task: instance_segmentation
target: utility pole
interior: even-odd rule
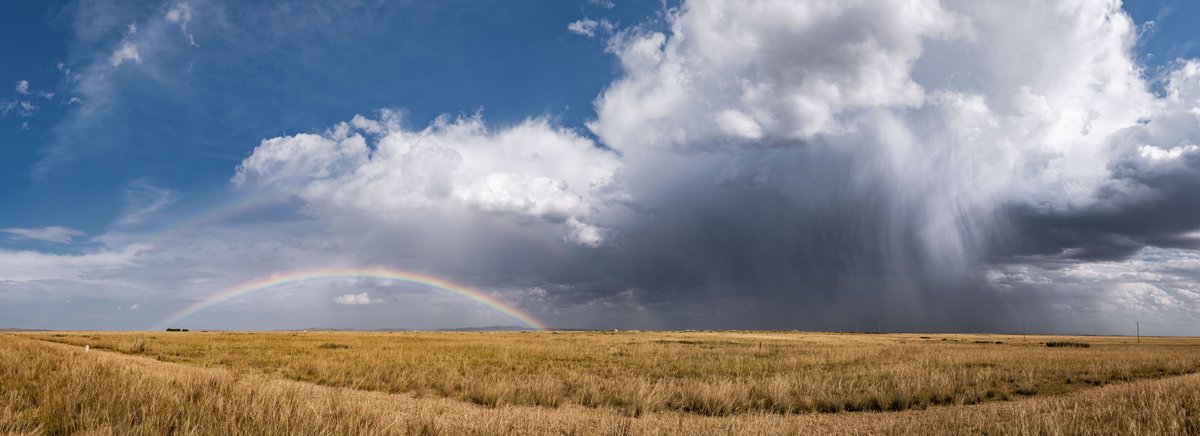
[[[1135,326],[1137,338],[1137,343],[1141,344],[1140,343],[1140,321],[1135,321]]]
[[[1027,342],[1027,329],[1026,324],[1023,320],[1022,324],[1023,340],[1023,342]]]

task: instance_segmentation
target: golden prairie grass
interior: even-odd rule
[[[528,405],[556,408],[566,405],[615,409],[631,417],[654,411],[678,411],[714,417],[755,412],[784,413],[862,411],[898,411],[940,405],[959,405],[1067,392],[1111,383],[1192,373],[1200,369],[1200,341],[1185,339],[1149,339],[1133,345],[1128,338],[1080,338],[1042,337],[1027,342],[1019,336],[919,335],[865,335],[809,333],[692,332],[434,333],[251,333],[47,333],[28,336],[146,356],[165,361],[224,368],[336,387],[461,400],[485,406]],[[1047,348],[1044,344],[1058,341],[1094,344],[1091,348]]]
[[[676,411],[647,412],[636,419],[611,408],[570,405],[551,407],[503,405],[489,408],[456,400],[326,387],[249,372],[159,362],[142,357],[95,351],[84,353],[81,347],[34,341],[24,337],[0,337],[0,433],[29,434],[479,434],[1023,434],[1197,434],[1200,430],[1200,376],[1190,375],[1083,389],[1064,395],[1041,395],[1022,400],[963,406],[940,406],[901,412],[877,412],[784,414],[754,411],[719,417]],[[155,339],[147,339],[146,350],[153,350]],[[352,337],[338,338],[353,343]]]

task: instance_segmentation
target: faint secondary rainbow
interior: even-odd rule
[[[243,284],[218,292],[175,313],[158,323],[153,329],[158,330],[173,326],[179,322],[207,308],[236,297],[287,284],[309,281],[349,278],[362,278],[379,279],[420,285],[460,295],[481,303],[499,311],[531,327],[541,330],[547,329],[546,325],[519,309],[513,306],[474,289],[432,276],[413,272],[381,268],[335,268],[333,269],[317,269],[296,271],[275,275]]]
[[[231,201],[214,205],[178,219],[169,225],[163,227],[144,236],[140,242],[156,246],[187,231],[192,230],[233,218],[259,208],[270,205],[279,204],[287,200],[287,197],[270,192],[261,192],[237,197]]]

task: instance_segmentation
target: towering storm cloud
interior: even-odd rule
[[[666,30],[632,27],[617,32],[608,43],[625,72],[595,100],[596,118],[587,125],[598,141],[536,119],[490,133],[478,118],[441,120],[418,132],[398,129],[387,111],[379,122],[358,118],[318,137],[303,135],[266,140],[241,166],[236,179],[297,189],[312,215],[339,222],[360,210],[396,226],[397,234],[435,234],[524,258],[517,275],[511,262],[466,256],[474,267],[455,271],[511,280],[497,285],[525,291],[548,317],[585,311],[597,322],[653,327],[914,328],[945,326],[988,327],[1035,321],[1052,324],[1065,311],[1084,321],[1126,316],[1130,283],[1168,308],[1193,307],[1199,297],[1194,282],[1148,272],[1191,258],[1198,239],[1200,63],[1181,61],[1156,94],[1132,54],[1138,31],[1116,1],[1036,1],[1012,3],[720,1],[695,0],[669,12]],[[561,247],[542,257],[519,238],[494,237],[484,226],[514,226]],[[1108,276],[1072,281],[1070,270],[1099,268],[1138,271],[1153,277]],[[460,249],[421,245],[426,261]]]

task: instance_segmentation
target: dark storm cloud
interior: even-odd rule
[[[1110,179],[1097,193],[1098,201],[1083,208],[1063,210],[1042,210],[1026,205],[1014,205],[1008,212],[1017,236],[1008,241],[1000,241],[995,254],[1001,261],[1005,257],[1036,256],[1056,260],[1095,261],[1128,259],[1145,247],[1192,249],[1200,248],[1200,206],[1200,155],[1196,149],[1198,127],[1196,117],[1190,114],[1168,113],[1161,128],[1155,123],[1130,128],[1114,135],[1112,147],[1117,151],[1114,161],[1109,165]]]
[[[501,290],[557,325],[578,326],[960,329],[996,329],[1031,319],[1050,320],[1075,306],[1102,311],[1112,303],[1063,286],[1049,289],[1038,280],[1069,280],[1058,270],[1097,261],[1133,259],[1145,247],[1193,248],[1187,234],[1200,222],[1195,171],[1193,74],[1182,68],[1167,86],[1169,97],[1150,95],[1129,56],[1130,22],[1115,4],[1094,4],[1077,11],[1056,8],[1019,35],[1006,26],[1020,11],[960,5],[948,10],[935,3],[875,5],[893,13],[859,14],[859,6],[815,5],[765,0],[752,7],[728,2],[696,0],[675,12],[669,34],[640,29],[615,35],[612,48],[626,70],[597,100],[597,117],[589,126],[599,143],[539,119],[492,130],[479,118],[437,121],[422,131],[410,131],[386,111],[378,121],[360,117],[319,134],[268,139],[243,163],[235,180],[295,192],[309,203],[304,212],[318,218],[358,262],[384,262],[446,275],[479,287]],[[781,18],[810,16],[854,22],[854,30],[831,35]],[[814,32],[828,39],[822,47],[786,43]],[[1061,55],[1030,58],[1012,52],[1009,45]],[[814,51],[836,54],[836,64],[805,55]],[[1009,70],[998,65],[1019,61],[1027,68]]]

